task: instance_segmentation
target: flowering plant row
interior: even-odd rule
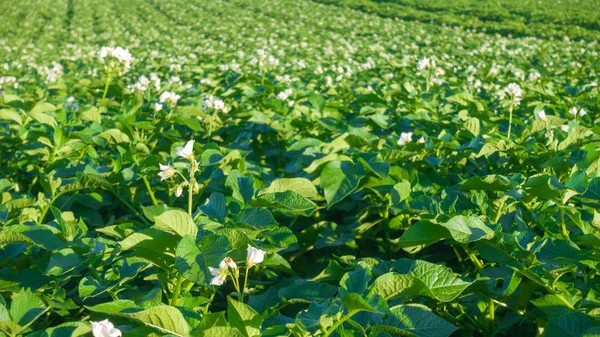
[[[257,336],[415,336],[419,337],[496,336],[596,336],[599,330],[598,246],[600,238],[600,131],[598,123],[598,43],[592,39],[552,39],[551,35],[519,37],[385,17],[305,0],[154,1],[116,1],[25,0],[0,4],[5,22],[0,29],[0,126],[0,337]],[[383,10],[388,2],[369,2]]]

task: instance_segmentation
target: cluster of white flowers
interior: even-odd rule
[[[425,57],[417,61],[417,70],[422,71],[420,70],[429,69],[435,68],[435,60],[434,60],[431,58]]]
[[[12,85],[15,89],[18,88],[19,85],[17,81],[17,78],[13,76],[1,76],[0,79],[0,87],[4,86],[8,86]]]
[[[219,268],[209,267],[210,274],[213,276],[210,283],[212,285],[220,286],[226,281],[227,277],[230,273],[230,270],[236,270],[238,267],[236,263],[229,257],[225,257],[219,264]],[[263,262],[266,251],[248,245],[247,252],[247,258],[246,262],[248,270],[253,266]]]
[[[408,143],[412,142],[412,138],[413,134],[412,132],[402,132],[399,139],[398,140],[397,144],[401,146],[403,146],[407,144]],[[417,141],[418,144],[423,144],[425,143],[425,139],[424,137],[420,137]]]
[[[228,106],[227,108],[224,101],[220,99],[213,96],[207,96],[204,102],[204,106],[205,108],[214,109],[218,111],[222,111],[226,113],[230,110],[229,109]]]
[[[578,107],[572,107],[569,111],[570,114],[575,117],[578,116],[582,117],[586,115],[587,115],[587,113],[582,107],[579,111],[577,108]]]
[[[182,85],[183,83],[181,79],[179,79],[181,78],[177,76],[173,76],[169,79],[169,83],[171,84]]]
[[[287,100],[290,95],[292,95],[293,92],[292,89],[286,89],[286,90],[279,92],[276,97],[279,100]]]
[[[143,92],[147,91],[150,84],[150,80],[146,77],[142,75],[135,84],[129,86],[130,90],[134,91]]]
[[[502,100],[506,97],[505,93],[509,95],[512,103],[514,105],[519,105],[521,101],[522,95],[523,93],[521,88],[518,84],[514,83],[511,83],[507,85],[507,86],[502,93],[502,90],[499,94],[500,99]]]
[[[122,332],[118,329],[116,329],[112,323],[107,319],[99,322],[91,322],[92,329],[92,333],[93,337],[122,337]]]
[[[198,168],[199,162],[195,161],[194,156],[194,151],[193,147],[195,142],[194,140],[189,140],[184,146],[176,148],[176,152],[179,157],[189,160],[191,163],[189,167],[192,173]],[[174,176],[178,171],[174,168],[168,165],[164,165],[161,163],[159,163],[160,172],[158,174],[162,181],[170,178]],[[175,192],[175,196],[179,197],[182,195],[184,187],[190,186],[189,182],[186,180],[176,186]],[[198,183],[195,179],[192,179],[193,185],[191,186],[195,192],[199,191],[200,187]]]
[[[129,69],[133,58],[129,50],[121,47],[117,47],[115,48],[103,46],[100,51],[98,55],[100,61],[104,62],[108,61],[107,67],[114,70],[118,66],[122,66],[125,71]]]
[[[165,91],[160,95],[159,100],[162,103],[166,103],[172,106],[176,106],[181,96],[175,93],[167,91]]]
[[[62,64],[56,62],[52,62],[52,66],[50,67],[45,66],[41,67],[38,67],[37,71],[39,75],[46,78],[45,82],[48,84],[57,82],[58,79],[62,77],[64,73]]]
[[[151,73],[150,76],[150,81],[153,82],[155,90],[160,90],[161,86],[161,80],[155,73]]]

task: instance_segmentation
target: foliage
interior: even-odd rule
[[[93,322],[130,336],[406,336],[429,337],[468,336],[597,336],[599,329],[598,246],[600,242],[600,151],[597,27],[576,23],[586,31],[570,40],[550,38],[572,32],[560,22],[542,21],[511,37],[513,26],[498,36],[498,26],[518,19],[507,13],[498,24],[482,20],[476,31],[462,28],[459,6],[445,1],[396,1],[399,6],[415,6],[416,20],[382,17],[388,2],[344,0],[345,8],[301,0],[131,1],[28,0],[2,3],[0,103],[0,336],[90,336]],[[443,4],[448,12],[434,25],[422,11]],[[98,56],[102,46],[129,48],[107,51],[101,60]],[[517,83],[522,93],[508,91],[510,83]],[[549,15],[560,14],[561,6],[551,7]]]

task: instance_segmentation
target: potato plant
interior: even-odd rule
[[[434,337],[501,336],[589,337],[600,335],[600,252],[600,161],[598,28],[591,11],[548,0],[535,1],[549,6],[541,15],[535,3],[495,2],[491,10],[475,4],[465,13],[460,4],[447,1],[161,0],[24,0],[0,2],[0,217],[0,337],[128,337],[155,336]],[[582,18],[556,19],[574,11]],[[532,24],[523,28],[521,19],[529,16]]]

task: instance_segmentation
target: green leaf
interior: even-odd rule
[[[91,334],[91,327],[89,324],[78,322],[69,322],[67,323],[63,323],[57,326],[50,328],[46,328],[41,337],[55,337],[59,336],[72,337],[82,337]]]
[[[128,135],[118,129],[110,129],[103,132],[96,137],[98,137],[103,139],[113,144],[128,143],[132,142],[131,141]]]
[[[501,140],[499,141],[487,143],[482,147],[480,151],[477,155],[476,157],[488,156],[495,153],[500,152],[504,152],[514,148],[514,147],[513,143],[510,143],[505,140]]]
[[[15,122],[20,125],[22,125],[22,118],[20,114],[16,111],[9,109],[0,109],[0,120],[10,120]]]
[[[314,200],[320,200],[321,198],[315,186],[308,179],[304,178],[283,178],[274,180],[269,187],[261,190],[258,195],[260,196],[264,194],[276,193],[288,191],[292,191],[306,198]]]
[[[360,181],[364,175],[364,169],[360,163],[353,164],[352,162],[335,160],[328,163],[322,171],[320,177],[320,183],[323,188],[328,207],[330,207],[337,203],[355,191],[358,186]]]
[[[245,208],[242,212],[235,220],[235,222],[246,225],[258,230],[265,230],[275,228],[277,227],[277,223],[271,213],[267,210],[263,208]]]
[[[253,177],[243,177],[239,171],[231,171],[227,177],[225,185],[233,190],[233,198],[245,204],[249,204],[254,195],[254,181]]]
[[[52,112],[57,110],[56,106],[47,102],[38,102],[32,109],[29,113],[35,114],[39,114],[48,112]]]
[[[453,300],[457,297],[469,286],[473,283],[461,279],[460,275],[454,273],[450,268],[421,260],[409,260],[404,259],[397,260],[392,264],[399,274],[406,274],[415,277],[423,283],[428,291],[427,295],[440,301],[444,302],[448,302]]]
[[[120,300],[90,307],[86,307],[91,311],[105,313],[134,320],[143,325],[154,329],[154,330],[180,337],[187,337],[190,332],[190,328],[183,315],[177,308],[165,305],[158,305],[145,310],[136,310],[133,302]]]
[[[393,204],[397,204],[409,198],[410,197],[411,189],[411,183],[405,180],[401,180],[401,181],[394,185],[392,190],[391,193],[391,203]]]
[[[315,109],[320,112],[322,111],[325,106],[326,102],[323,96],[318,94],[312,93],[309,96],[309,102],[312,106]]]
[[[576,312],[571,312],[571,313],[550,319],[546,325],[544,337],[579,337],[594,326],[592,319],[584,313]]]
[[[175,209],[177,210],[169,210],[155,217],[155,221],[154,228],[173,234],[178,235],[182,237],[186,235],[190,235],[195,238],[198,230],[197,226],[194,222],[191,217],[188,213],[181,210]]]
[[[379,311],[370,304],[360,295],[355,293],[351,293],[344,296],[342,300],[343,305],[345,306],[348,311],[362,311],[373,312],[377,312]]]
[[[261,196],[252,203],[253,206],[272,207],[287,210],[298,212],[309,212],[317,208],[317,205],[309,199],[305,198],[293,191],[287,191],[275,193],[265,194]]]
[[[231,297],[227,297],[228,303],[227,313],[230,324],[239,330],[245,337],[251,337],[260,335],[263,318],[252,308],[245,304],[232,299]]]
[[[446,223],[439,224],[447,229],[454,240],[460,243],[467,243],[477,241],[483,239],[491,239],[494,235],[494,231],[485,225],[483,221],[476,217],[459,215],[452,218]]]
[[[355,293],[361,295],[366,292],[368,284],[371,280],[371,276],[367,270],[361,267],[359,267],[355,270],[347,273],[342,277],[340,281],[339,296],[343,298],[346,294]]]
[[[178,237],[155,228],[147,228],[137,232],[135,232],[119,242],[122,250],[126,250],[143,248],[155,250],[161,252],[166,252],[176,245]]]
[[[497,175],[488,175],[482,177],[478,176],[474,176],[465,181],[462,182],[460,186],[460,190],[475,190],[498,191],[509,191],[512,187],[509,179],[503,176]]]
[[[210,196],[206,203],[199,208],[210,218],[218,220],[220,222],[224,222],[228,214],[227,204],[224,194],[217,192],[213,192]]]
[[[57,276],[65,274],[79,266],[84,262],[82,258],[71,248],[66,248],[59,251],[56,251],[50,258],[45,274],[49,276]]]
[[[427,286],[420,280],[410,275],[391,273],[387,273],[378,277],[373,283],[370,289],[370,295],[377,294],[388,300],[398,297],[404,296],[411,297],[422,295],[430,295]]]
[[[203,337],[225,337],[223,336],[232,337],[242,337],[246,336],[243,334],[238,330],[233,328],[220,326],[216,326],[218,327],[212,327],[208,329],[198,332],[200,333],[196,336]]]
[[[547,315],[552,318],[556,317],[560,317],[566,315],[573,312],[570,308],[568,308],[556,295],[548,294],[530,301],[530,302]]]
[[[181,240],[177,246],[175,264],[178,271],[183,276],[189,281],[202,285],[207,285],[209,282],[210,273],[205,259],[197,245],[196,246],[195,238],[189,235],[185,235]]]
[[[407,304],[396,306],[391,308],[388,317],[384,318],[380,323],[373,327],[374,331],[382,330],[396,333],[402,335],[405,331],[417,337],[449,337],[457,328],[433,313],[425,306],[417,304]],[[385,329],[386,326],[392,329]]]
[[[332,286],[325,283],[312,282],[302,279],[293,279],[287,286],[280,289],[278,293],[279,297],[287,300],[296,299],[301,299],[307,301],[323,302],[331,298],[337,291],[337,287]]]
[[[138,308],[134,302],[130,300],[115,300],[115,301],[103,303],[97,305],[91,306],[85,306],[88,310],[95,312],[110,314],[118,313],[125,310]]]
[[[23,289],[13,297],[10,309],[10,314],[12,321],[22,326],[27,325],[43,313],[46,307],[43,301],[38,296],[34,294],[28,289]]]
[[[425,220],[417,222],[407,229],[398,241],[398,246],[412,253],[418,251],[427,246],[442,240],[447,239],[452,237],[448,229],[444,227]]]

